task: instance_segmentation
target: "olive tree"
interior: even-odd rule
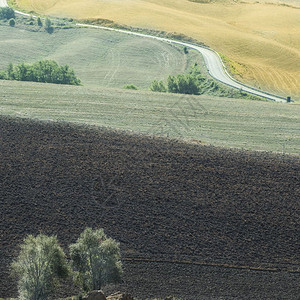
[[[36,237],[29,235],[21,246],[20,252],[16,260],[12,264],[12,273],[18,278],[18,291],[20,299],[29,300],[45,300],[53,290],[55,286],[59,283],[59,279],[66,278],[69,274],[69,269],[65,259],[65,255],[55,236],[48,236],[40,234]]]
[[[105,284],[121,282],[122,266],[120,258],[120,252],[119,243],[112,239],[107,237],[103,229],[92,230],[91,228],[86,228],[75,243],[70,246],[70,252],[71,262],[75,276],[76,281],[80,284],[84,291],[88,291],[101,289]]]

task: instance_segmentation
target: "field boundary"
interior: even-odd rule
[[[215,267],[232,269],[249,270],[253,271],[272,272],[282,272],[295,273],[300,274],[300,269],[295,269],[276,267],[269,267],[255,266],[243,265],[223,263],[213,263],[201,261],[180,260],[174,259],[161,259],[138,257],[123,257],[122,259],[123,261],[134,262],[163,263],[176,264],[195,265],[209,267]]]

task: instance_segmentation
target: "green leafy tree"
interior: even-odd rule
[[[8,20],[13,18],[14,20],[15,16],[15,13],[13,9],[9,7],[3,7],[1,8],[0,9],[0,19],[6,19]]]
[[[9,25],[12,27],[16,26],[15,25],[15,18],[14,20],[13,18],[9,20]]]
[[[29,300],[44,300],[50,295],[54,288],[59,282],[60,279],[66,278],[69,274],[69,269],[66,261],[64,252],[59,245],[56,237],[54,236],[49,237],[41,234],[36,237],[29,235],[21,246],[21,250],[18,257],[12,264],[12,272],[18,279],[18,290],[20,299]]]
[[[178,88],[177,81],[175,76],[171,76],[171,74],[167,79],[167,88],[168,92],[173,93],[179,93]]]
[[[165,92],[167,91],[165,86],[163,82],[164,81],[159,81],[155,80],[151,83],[150,88],[150,90],[156,92]]]
[[[38,16],[37,21],[38,26],[42,27],[43,25],[42,21],[40,17],[39,18]]]
[[[52,23],[50,19],[48,18],[46,18],[45,23],[45,30],[49,33],[53,33],[54,29],[52,25]]]
[[[121,282],[122,266],[120,258],[120,253],[119,244],[114,240],[106,236],[103,229],[93,230],[90,228],[86,228],[80,236],[75,244],[70,245],[70,250],[71,262],[74,272],[76,281],[80,284],[83,290],[87,291],[100,289],[107,284]]]

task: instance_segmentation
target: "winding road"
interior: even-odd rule
[[[190,43],[173,40],[154,36],[124,30],[94,25],[82,24],[78,23],[75,25],[82,27],[96,28],[105,30],[114,31],[127,34],[138,36],[145,38],[150,38],[158,40],[164,42],[181,45],[197,51],[201,53],[204,59],[207,68],[210,75],[215,79],[229,86],[243,91],[258,96],[275,101],[280,102],[286,102],[285,98],[262,91],[252,87],[244,84],[236,80],[230,76],[225,67],[218,53],[210,48],[202,46],[194,45]],[[0,0],[0,7],[8,6],[6,0]],[[19,11],[14,11],[18,14],[28,16],[30,15]]]

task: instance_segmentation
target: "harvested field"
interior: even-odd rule
[[[214,298],[265,299],[269,298],[298,299],[300,275],[299,238],[299,186],[300,160],[298,156],[278,155],[266,153],[236,151],[204,146],[195,146],[168,140],[149,138],[96,128],[63,124],[19,120],[1,117],[0,126],[0,197],[1,201],[0,230],[0,293],[2,297],[15,296],[15,282],[8,277],[8,265],[17,253],[17,246],[27,234],[56,234],[63,245],[73,242],[86,226],[103,227],[108,234],[120,241],[125,268],[124,284],[115,288],[128,290],[141,298],[173,294],[184,299],[210,299]],[[73,294],[74,289],[64,289],[64,294]]]

